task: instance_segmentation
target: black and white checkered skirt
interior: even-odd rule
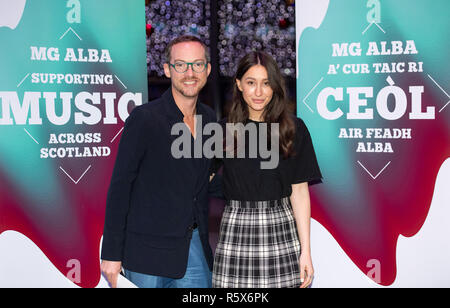
[[[287,197],[280,200],[270,201],[238,201],[232,200],[228,201],[223,214],[220,229],[219,239],[215,254],[213,272],[213,287],[218,288],[292,288],[301,286],[299,267],[300,247],[295,220],[289,198]]]

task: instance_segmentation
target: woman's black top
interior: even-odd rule
[[[273,169],[261,169],[261,161],[269,161],[269,158],[262,159],[259,150],[256,158],[249,158],[249,134],[246,134],[245,143],[245,158],[227,158],[225,152],[222,159],[215,159],[211,171],[215,173],[223,165],[223,192],[226,199],[231,200],[251,201],[276,200],[290,196],[292,192],[292,184],[307,182],[314,184],[320,182],[322,177],[308,129],[302,120],[298,118],[294,118],[296,131],[294,141],[294,155],[288,158],[284,158],[280,152],[279,157],[279,162],[277,167]],[[257,121],[248,120],[245,124],[250,123],[256,124],[258,137],[262,128]],[[222,126],[227,125],[223,121]]]

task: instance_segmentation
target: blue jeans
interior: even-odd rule
[[[133,272],[125,269],[125,277],[128,279],[140,288],[212,288],[212,275],[205,258],[201,242],[198,231],[198,229],[194,229],[190,245],[187,269],[183,278],[177,279],[150,275]]]

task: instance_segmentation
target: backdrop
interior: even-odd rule
[[[305,120],[311,132],[324,177],[324,183],[312,187],[312,251],[316,274],[313,287],[347,286],[450,286],[450,242],[446,237],[449,233],[450,177],[448,67],[446,56],[449,45],[449,22],[444,13],[450,5],[442,0],[356,1],[296,0],[296,10],[298,115]],[[106,193],[124,120],[133,107],[147,101],[147,90],[144,1],[97,0],[93,1],[69,0],[0,0],[0,226],[0,286],[83,287],[106,286],[99,273],[99,251],[103,225]]]
[[[447,237],[449,233],[450,202],[448,190],[450,179],[450,145],[449,68],[448,59],[450,23],[445,13],[450,7],[449,1],[402,0],[390,1],[367,0],[363,1],[349,0],[301,0],[296,2],[297,68],[297,96],[298,116],[304,119],[311,132],[325,182],[312,188],[312,251],[316,269],[314,287],[363,286],[450,286],[450,242]]]
[[[145,1],[98,0],[94,1],[62,0],[0,0],[0,184],[0,286],[73,286],[94,287],[100,281],[99,260],[99,247],[103,229],[106,194],[124,121],[133,107],[147,101],[147,79],[145,17]]]

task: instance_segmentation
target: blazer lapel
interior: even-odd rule
[[[196,192],[200,190],[202,180],[205,175],[205,168],[207,168],[208,159],[203,158],[202,152],[204,140],[202,140],[202,132],[204,125],[202,120],[196,123],[196,141],[192,136],[187,125],[183,121],[184,115],[175,103],[170,87],[163,95],[162,97],[164,101],[167,119],[168,130],[170,133],[174,125],[181,123],[185,126],[186,134],[189,132],[189,140],[191,148],[190,158],[181,158],[183,162],[180,172],[186,175],[188,179],[187,183],[191,185],[192,189]],[[170,134],[170,139],[171,145],[181,135],[174,135]],[[197,142],[197,148],[200,152],[200,158],[195,158],[195,148]],[[197,114],[201,114],[199,111],[199,103],[197,103]]]

